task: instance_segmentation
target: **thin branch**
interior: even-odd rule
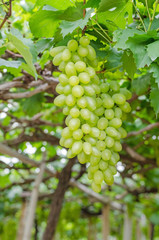
[[[0,30],[11,15],[12,13],[12,0],[9,0],[9,5],[8,12],[6,12],[5,16],[1,24],[0,25]]]
[[[123,148],[132,158],[136,159],[141,162],[146,162],[146,158],[139,154],[135,151],[133,150],[135,149],[133,149],[127,145],[125,144],[123,144]]]
[[[128,133],[127,138],[131,137],[132,136],[136,136],[146,131],[148,131],[154,128],[159,127],[159,122],[155,123],[154,123],[147,126],[143,128],[138,131],[133,131]]]

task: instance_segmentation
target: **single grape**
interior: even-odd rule
[[[92,188],[94,192],[99,193],[101,190],[101,185],[99,184],[97,184],[93,181],[91,185]]]
[[[70,85],[66,85],[64,88],[63,92],[66,96],[67,95],[71,94],[72,90],[72,87]]]
[[[88,37],[86,36],[82,36],[79,41],[80,44],[85,47],[88,45],[89,45],[90,41]]]
[[[93,166],[97,165],[99,162],[101,158],[100,157],[96,157],[92,155],[90,157],[90,164]]]
[[[83,147],[82,141],[77,141],[73,143],[71,150],[73,154],[77,155],[82,151],[82,147]]]
[[[66,139],[72,137],[72,131],[68,128],[70,127],[65,127],[62,131],[61,136]]]
[[[69,112],[73,119],[74,118],[78,118],[80,114],[80,112],[78,108],[77,107],[73,107],[70,111],[71,112]]]
[[[88,49],[87,48],[80,45],[79,46],[77,50],[79,56],[82,57],[86,57],[88,54]]]
[[[54,67],[55,66],[59,66],[62,60],[62,52],[59,53],[54,57],[53,62]]]
[[[77,140],[81,140],[82,136],[83,138],[83,133],[81,129],[78,129],[72,132],[74,133],[72,134],[74,139]]]
[[[87,107],[87,101],[86,97],[81,97],[81,98],[77,100],[77,103],[78,107],[82,108],[82,109]]]
[[[72,86],[78,85],[79,83],[79,78],[76,76],[71,76],[69,79],[69,84]]]
[[[103,171],[107,169],[108,167],[108,162],[101,160],[100,159],[99,165],[99,169],[101,169]]]
[[[66,74],[70,77],[75,75],[76,76],[77,75],[74,63],[72,62],[68,62],[65,68],[65,70]]]
[[[105,141],[103,141],[99,140],[99,142],[98,140],[96,146],[99,151],[104,151],[106,147],[106,145]]]
[[[99,119],[97,125],[98,129],[103,130],[107,128],[108,124],[108,120],[105,118],[103,117]]]
[[[86,109],[81,109],[80,113],[81,117],[85,120],[89,120],[91,115],[91,113],[88,109],[84,108]]]
[[[111,151],[107,149],[106,148],[103,152],[102,150],[102,155],[101,155],[103,160],[107,161],[110,160],[111,156]]]
[[[117,128],[121,127],[122,123],[121,119],[119,118],[113,118],[113,119],[109,121],[109,126],[116,128]]]
[[[99,170],[98,171],[94,173],[94,182],[97,184],[102,184],[102,183],[104,179],[103,173]]]
[[[66,98],[64,94],[60,94],[62,95],[59,95],[55,98],[54,103],[56,106],[61,107],[65,104]]]
[[[84,142],[83,145],[83,150],[85,154],[90,155],[92,152],[92,147],[90,143],[86,142]]]
[[[86,67],[86,66],[85,62],[81,61],[77,61],[75,64],[75,69],[76,67],[77,72],[81,72],[85,71]]]
[[[112,148],[114,145],[114,139],[111,137],[107,136],[105,139],[106,146],[109,148]]]
[[[73,138],[68,138],[66,139],[65,139],[64,143],[64,147],[69,148],[71,148],[73,144],[74,141]]]
[[[111,88],[114,92],[118,92],[120,88],[120,86],[118,82],[116,81],[111,81],[110,84],[110,90]]]
[[[59,81],[63,87],[64,86],[67,85],[69,80],[68,81],[68,77],[64,74],[60,74],[59,79]]]
[[[80,126],[80,120],[77,118],[72,118],[74,119],[70,119],[68,126],[71,131],[73,131],[77,130]]]
[[[68,61],[71,57],[71,51],[70,53],[69,49],[65,49],[62,53],[62,57],[61,57],[63,61]]]
[[[72,94],[73,96],[78,98],[82,97],[83,93],[84,95],[84,90],[82,86],[78,85],[77,85],[73,87],[72,90]]]
[[[50,51],[50,55],[53,57],[54,57],[59,53],[63,51],[65,48],[66,50],[66,46],[59,46],[54,48],[53,47]]]
[[[87,49],[88,50],[87,57],[90,61],[91,59],[91,61],[96,59],[96,53],[93,47],[89,45],[88,44]]]
[[[83,124],[81,130],[82,128],[82,130],[84,134],[89,134],[91,132],[91,128],[89,124]]]
[[[66,98],[65,103],[66,101],[66,105],[70,106],[70,107],[75,105],[76,101],[76,98],[71,94],[69,94]]]
[[[83,72],[78,75],[80,76],[78,76],[81,83],[86,84],[90,82],[90,77],[88,73],[84,72]]]
[[[117,93],[113,95],[112,98],[116,104],[121,105],[123,105],[125,103],[126,99],[124,95],[120,93]]]
[[[81,164],[84,164],[88,162],[89,160],[88,154],[87,156],[82,150],[77,156],[78,160]]]
[[[111,109],[106,109],[104,113],[106,118],[110,120],[114,118],[114,111]]]
[[[68,49],[73,52],[75,52],[77,50],[78,46],[78,45],[77,41],[73,39],[74,40],[70,40],[67,45]]]

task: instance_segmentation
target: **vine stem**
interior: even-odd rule
[[[5,16],[1,24],[0,25],[0,30],[11,15],[12,13],[12,0],[10,0],[9,3],[8,13],[7,11],[5,15]]]
[[[86,13],[86,9],[84,7],[83,12],[83,18],[85,18]],[[86,27],[86,25],[82,31],[82,37],[85,33]],[[85,5],[86,4],[86,0],[83,0],[83,5]]]
[[[147,30],[142,18],[136,6],[132,0],[132,2],[134,7],[136,11],[139,16],[141,22],[144,28],[145,32],[147,32]]]
[[[155,17],[155,15],[159,1],[159,0],[156,0],[155,6],[152,17],[150,20],[149,26],[148,27],[148,31],[151,29],[152,23]]]
[[[148,6],[148,2],[149,1],[145,0],[147,10],[150,21],[151,21],[151,17],[150,12]]]
[[[111,44],[111,41],[107,38],[100,32],[95,28],[92,26],[93,29],[99,34],[108,42]]]
[[[95,19],[91,18],[91,21],[92,19],[103,32],[109,40],[111,44],[112,40],[109,36],[104,30],[101,26]]]

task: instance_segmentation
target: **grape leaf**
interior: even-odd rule
[[[11,61],[8,61],[0,58],[0,66],[5,66],[7,68],[19,68],[22,63],[21,61],[13,61],[15,60]]]
[[[86,8],[90,7],[94,8],[98,8],[99,6],[100,1],[94,0],[88,0],[85,6]]]
[[[61,11],[48,11],[40,9],[39,11],[32,15],[32,16],[30,19],[29,25],[31,30],[35,37],[52,37],[56,30],[59,25],[59,16],[61,15]]]
[[[115,8],[121,7],[126,4],[126,1],[124,0],[113,0],[115,1],[109,0],[101,0],[101,2],[99,4],[98,12],[104,12],[110,9]]]
[[[61,1],[57,0],[37,0],[36,3],[36,5],[42,6],[47,5],[49,5],[57,9],[62,10],[63,10],[71,6],[74,6],[74,3],[72,3],[76,1],[66,0],[59,0]]]
[[[153,3],[156,1],[154,0],[147,0],[148,6],[149,8],[153,8]],[[139,2],[142,2],[145,6],[145,0],[139,0]]]
[[[121,28],[125,28],[125,27],[127,23],[129,24],[133,22],[132,16],[132,12],[133,8],[131,0],[129,0],[129,1],[120,7],[118,7],[111,11],[109,10],[110,11],[105,11],[105,19],[113,22],[119,27]],[[128,17],[127,18],[124,16],[128,15]]]
[[[115,48],[126,49],[127,47],[126,40],[127,42],[128,38],[134,36],[135,32],[137,34],[141,34],[141,32],[139,30],[135,29],[130,29],[128,28],[123,30],[121,29],[117,30],[114,32],[113,41],[116,42],[117,42],[115,46]]]
[[[123,67],[126,71],[127,72],[129,77],[132,79],[134,78],[134,75],[137,69],[136,66],[136,64],[135,64],[133,55],[131,51],[127,52],[129,51],[124,51],[124,53],[122,57]]]
[[[151,59],[153,62],[158,56],[159,58],[159,40],[157,41],[156,41],[147,45],[147,49],[148,55]]]
[[[52,47],[53,46],[53,42],[54,38],[43,38],[45,39],[40,39],[40,40],[36,42],[36,46],[38,51],[38,53],[42,52],[46,49],[48,49]]]
[[[83,18],[83,3],[77,2],[76,5],[76,7],[71,7],[67,8],[62,14],[61,13],[60,20],[72,21],[75,21],[80,19]]]
[[[106,69],[110,69],[118,67],[121,65],[121,61],[122,53],[121,51],[117,51],[117,50],[113,48],[111,49],[107,52],[107,61],[105,65],[104,65]]]
[[[153,73],[153,77],[155,78],[155,81],[158,85],[159,88],[159,67],[157,63],[152,63],[150,66],[150,72]]]
[[[135,78],[132,82],[132,91],[134,91],[137,95],[141,95],[145,93],[147,91],[150,84],[150,83],[152,76],[149,72],[148,74],[142,76],[138,78]]]
[[[86,14],[84,19],[80,19],[76,21],[73,22],[65,21],[66,20],[62,21],[62,23],[60,25],[62,36],[64,37],[68,34],[73,32],[76,28],[80,27],[82,29],[84,28],[88,21],[91,15],[91,14],[94,10],[95,9],[91,9],[89,10],[88,10]]]
[[[33,63],[33,60],[36,60],[36,52],[35,47],[32,42],[32,41],[28,39],[24,39],[18,30],[12,29],[10,33],[7,34],[7,36],[9,40],[15,47],[18,51],[23,57],[26,62],[27,68],[29,69],[29,73],[36,78],[37,78],[37,75],[36,70]]]
[[[156,114],[156,116],[159,112],[159,89],[153,88],[152,87],[150,95],[151,105],[153,107]]]
[[[40,93],[38,94],[37,94],[27,99],[26,98],[22,105],[23,106],[23,110],[28,116],[32,116],[41,111],[42,107],[42,102],[44,102],[44,98],[42,94]]]

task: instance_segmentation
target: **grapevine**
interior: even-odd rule
[[[84,36],[80,38],[79,43],[75,40],[70,40],[66,46],[60,46],[51,49],[50,53],[53,58],[53,64],[59,67],[59,70],[62,72],[59,77],[59,83],[56,88],[57,93],[59,94],[55,99],[54,104],[59,107],[63,107],[63,113],[67,116],[65,121],[66,126],[62,131],[60,142],[61,147],[68,148],[67,157],[72,158],[76,156],[81,164],[89,163],[88,177],[92,182],[92,189],[96,192],[100,192],[103,179],[107,185],[113,184],[114,176],[117,172],[116,165],[120,158],[118,153],[123,149],[119,139],[127,137],[127,132],[122,126],[122,121],[123,113],[128,113],[132,110],[127,100],[131,98],[131,94],[126,88],[120,88],[118,81],[110,81],[103,79],[99,80],[95,70],[98,65],[95,49],[90,45],[90,41],[88,37]]]

